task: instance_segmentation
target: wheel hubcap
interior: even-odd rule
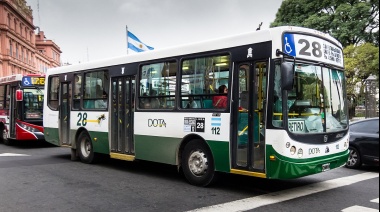
[[[91,146],[90,142],[86,139],[84,139],[83,141],[82,139],[81,146],[81,151],[84,157],[88,157],[90,155],[91,151]]]
[[[190,171],[195,175],[200,176],[205,174],[208,168],[208,160],[206,154],[200,151],[194,151],[190,156],[188,162]]]
[[[352,150],[350,150],[349,158],[347,164],[348,166],[352,166],[356,164],[357,162],[357,160],[358,156],[356,151]]]
[[[3,130],[2,137],[3,135],[3,140],[6,140],[8,138],[8,134],[6,130]]]

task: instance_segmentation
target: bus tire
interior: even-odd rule
[[[93,149],[93,145],[91,141],[91,139],[87,132],[81,132],[76,143],[77,143],[77,152],[79,149],[79,152],[78,152],[80,160],[84,163],[90,164],[95,162],[95,154]]]
[[[214,162],[212,154],[207,145],[202,141],[198,139],[195,139],[186,144],[184,148],[181,160],[183,173],[188,182],[193,185],[200,186],[206,186],[210,185],[213,181],[215,176]]]
[[[8,133],[7,131],[3,126],[2,129],[0,129],[2,133],[1,138],[1,140],[4,144],[9,146],[12,145],[12,141],[8,138]]]
[[[3,127],[2,123],[0,123],[0,131],[1,133],[0,142],[3,142],[4,140],[4,125]]]
[[[349,147],[349,157],[347,162],[346,163],[345,167],[348,168],[354,169],[358,168],[362,165],[360,152],[354,147]]]

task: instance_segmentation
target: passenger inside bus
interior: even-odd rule
[[[186,108],[198,108],[198,106],[196,102],[195,102],[193,97],[189,97],[189,102],[187,104]]]
[[[149,99],[150,108],[155,109],[161,108],[160,107],[160,102],[158,98],[156,97],[157,95],[157,91],[155,90],[151,90],[150,93],[150,97],[153,97]]]
[[[225,95],[214,96],[213,99],[213,104],[214,108],[223,109],[223,108],[227,108],[227,97],[228,89],[226,85],[223,85],[219,86],[218,92],[219,94],[223,94]]]
[[[95,108],[107,108],[107,93],[102,89],[100,85],[96,85],[96,94],[98,99],[99,97],[99,99],[95,101]]]

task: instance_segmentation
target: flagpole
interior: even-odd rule
[[[128,27],[126,24],[126,40],[127,44],[126,42],[127,46],[127,56],[128,54],[128,47],[129,49],[128,44]]]

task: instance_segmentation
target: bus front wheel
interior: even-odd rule
[[[213,158],[211,152],[206,144],[200,140],[192,140],[185,146],[183,152],[181,160],[182,162],[182,169],[185,176],[189,183],[193,185],[202,186],[206,186],[212,183],[214,179],[215,175],[214,164]]]
[[[90,137],[87,132],[83,132],[79,135],[77,143],[77,152],[79,149],[79,156],[82,162],[85,163],[89,163],[87,164],[94,163],[95,161],[95,155]]]

